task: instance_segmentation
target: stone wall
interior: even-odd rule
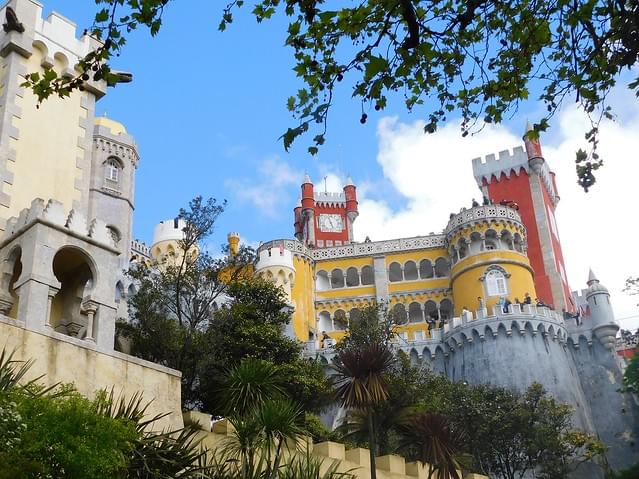
[[[58,383],[73,383],[80,393],[92,398],[98,390],[114,388],[116,395],[121,393],[128,397],[142,390],[145,402],[152,401],[148,410],[150,416],[162,413],[171,413],[155,425],[157,429],[182,427],[180,384],[180,372],[168,368],[114,351],[110,352],[97,351],[95,344],[52,331],[34,332],[26,329],[15,321],[0,315],[0,330],[1,346],[10,352],[15,350],[15,358],[25,360],[33,359],[35,362],[29,372],[28,378],[43,376],[40,382],[46,385]]]

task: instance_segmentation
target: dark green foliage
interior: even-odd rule
[[[635,353],[627,367],[624,374],[623,385],[624,383],[624,389],[635,393],[639,392],[639,354]]]
[[[115,419],[99,414],[95,403],[72,391],[68,391],[58,396],[40,395],[32,395],[25,391],[13,391],[0,397],[0,404],[16,404],[15,411],[21,419],[22,432],[14,445],[0,452],[0,462],[3,466],[0,470],[0,477],[13,478],[48,477],[67,478],[86,477],[109,479],[113,477],[124,477],[136,435],[135,424],[127,420]]]
[[[581,0],[493,2],[488,0],[458,1],[420,0],[393,2],[365,1],[355,4],[336,5],[313,1],[256,0],[248,7],[259,23],[280,14],[288,21],[286,44],[292,51],[295,62],[294,71],[305,84],[286,104],[297,122],[281,136],[286,150],[300,136],[313,131],[314,135],[308,150],[313,155],[324,144],[328,118],[336,89],[344,81],[363,105],[359,123],[367,123],[369,111],[382,111],[394,100],[401,99],[408,111],[418,110],[425,121],[424,132],[432,133],[456,111],[461,117],[461,136],[480,130],[484,123],[498,123],[515,113],[523,101],[535,96],[545,105],[546,115],[534,126],[533,137],[548,128],[549,121],[566,98],[574,99],[591,118],[592,128],[585,135],[591,151],[578,150],[575,158],[579,184],[586,190],[595,183],[594,173],[603,163],[596,151],[600,118],[613,116],[605,98],[622,76],[636,64],[639,48],[637,33],[638,2],[607,2],[600,0]],[[168,0],[97,0],[98,10],[89,32],[105,43],[80,61],[76,78],[66,78],[51,69],[27,75],[24,85],[32,89],[40,101],[52,95],[67,96],[75,89],[85,89],[86,82],[103,80],[111,86],[126,79],[110,70],[109,64],[114,55],[119,55],[131,31],[144,25],[154,35],[158,33]],[[223,9],[219,30],[225,30],[245,0],[232,0]],[[638,77],[627,86],[639,94]]]
[[[146,417],[148,404],[143,404],[141,395],[135,395],[128,400],[122,397],[116,400],[113,393],[99,392],[95,400],[90,400],[80,395],[71,385],[43,389],[35,380],[22,382],[32,362],[19,362],[4,350],[0,355],[0,462],[0,478],[15,479],[75,478],[170,479],[205,479],[207,468],[202,467],[206,452],[201,450],[194,430],[186,428],[177,431],[153,432],[153,423],[164,416]]]

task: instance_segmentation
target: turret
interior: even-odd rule
[[[229,254],[231,258],[235,257],[238,254],[239,250],[240,237],[239,233],[232,232],[227,235],[229,250]]]
[[[314,208],[315,204],[314,195],[314,186],[308,174],[305,174],[304,182],[301,187],[302,193],[301,205],[304,212],[305,211]]]
[[[176,257],[180,248],[178,242],[184,238],[184,229],[186,225],[184,219],[176,218],[162,221],[156,225],[154,231],[153,242],[151,248],[151,255],[154,260],[160,261],[168,257]]]
[[[295,270],[292,253],[284,247],[283,241],[276,245],[270,245],[266,248],[260,248],[255,268],[255,274],[271,281],[281,288],[286,295],[288,302],[292,303],[292,288],[295,281]]]
[[[590,311],[590,318],[593,333],[606,348],[610,349],[614,349],[616,335],[619,329],[619,325],[615,322],[613,310],[610,301],[610,295],[606,287],[602,285],[590,269],[587,285],[589,287],[585,290],[586,298]]]
[[[541,166],[545,161],[543,157],[539,135],[537,138],[532,138],[528,135],[535,130],[534,129],[531,123],[527,122],[526,132],[523,137],[523,139],[530,167],[538,173],[541,171]]]
[[[458,214],[452,215],[445,231],[450,257],[452,261],[451,280],[456,314],[460,314],[463,307],[471,308],[480,306],[477,298],[481,298],[490,313],[501,298],[508,299],[514,304],[516,299],[523,301],[527,292],[534,299],[536,294],[532,271],[526,252],[526,233],[519,214],[513,207],[495,205],[486,205],[464,210]]]

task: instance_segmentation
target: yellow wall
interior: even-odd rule
[[[523,302],[526,291],[534,298],[536,294],[531,270],[528,259],[525,255],[513,251],[493,250],[465,258],[453,266],[452,277],[452,283],[455,311],[458,316],[464,306],[471,310],[479,309],[477,297],[483,296],[490,315],[492,308],[499,300],[499,296],[486,297],[484,284],[480,279],[485,273],[487,267],[491,265],[499,265],[511,275],[508,279],[508,293],[507,298],[514,303],[516,298]]]
[[[347,287],[327,290],[325,291],[317,291],[316,296],[317,300],[333,299],[342,298],[346,298],[360,296],[367,296],[365,295],[374,296],[375,294],[375,289],[374,285],[366,285],[368,286],[354,287]]]
[[[413,291],[429,289],[450,288],[450,281],[448,277],[445,278],[437,278],[422,280],[415,280],[396,282],[389,282],[388,287],[389,293],[409,292]]]
[[[313,444],[311,438],[300,436],[296,444],[292,444],[299,453],[304,454],[308,451],[312,456],[322,462],[321,474],[324,474],[329,467],[334,464],[338,472],[347,472],[359,479],[369,479],[371,475],[371,470],[369,450],[360,448],[348,448],[343,443],[327,442]],[[376,477],[380,479],[427,479],[429,475],[429,467],[421,463],[413,462],[407,462],[403,457],[396,455],[387,455],[376,458]],[[213,451],[219,447],[224,447],[227,437],[233,435],[233,426],[226,420],[218,421],[211,426],[211,415],[190,412],[185,414],[184,421],[190,424],[199,425],[201,442],[203,447]],[[486,476],[471,473],[464,475],[464,479],[487,479]],[[284,461],[289,457],[293,448],[285,450]]]
[[[295,277],[295,282],[292,289],[292,299],[294,304],[295,310],[293,317],[293,328],[297,338],[301,341],[309,341],[308,337],[309,327],[315,329],[316,325],[313,296],[314,286],[313,272],[311,264],[302,258],[294,255],[293,260],[293,264],[296,272]]]
[[[107,354],[85,347],[80,346],[84,341],[55,334],[47,335],[27,330],[7,323],[6,319],[0,318],[0,336],[7,351],[16,351],[15,358],[25,360],[34,359],[35,363],[29,372],[28,379],[44,375],[40,383],[47,385],[58,383],[73,383],[80,393],[92,398],[96,391],[105,388],[114,388],[116,394],[123,393],[127,398],[138,392],[143,392],[145,401],[153,400],[148,408],[148,417],[161,413],[171,414],[157,423],[157,429],[182,427],[180,387],[181,388],[179,372],[119,353]],[[60,336],[61,340],[51,336]]]
[[[339,268],[345,272],[350,267],[355,267],[361,270],[361,267],[366,265],[373,266],[373,257],[358,257],[356,258],[343,258],[317,261],[315,265],[315,270],[318,271],[322,270],[328,272],[335,268]]]
[[[89,171],[85,172],[76,167],[76,159],[85,157],[85,150],[79,146],[78,138],[85,138],[85,130],[79,126],[80,119],[87,117],[89,111],[81,106],[81,97],[89,95],[85,92],[73,92],[69,98],[59,99],[54,95],[36,108],[37,101],[30,89],[24,89],[24,97],[16,97],[15,101],[21,109],[21,118],[13,117],[13,126],[19,129],[19,140],[11,139],[9,147],[16,150],[16,162],[8,161],[8,170],[14,173],[14,185],[3,184],[4,191],[11,196],[10,207],[2,207],[2,217],[7,218],[18,215],[21,209],[28,207],[34,198],[55,199],[63,203],[67,212],[73,207],[73,200],[81,200],[81,192],[76,188],[75,181],[82,178],[83,174],[89,175]],[[41,71],[42,53],[36,48],[30,58],[23,61],[28,72]]]
[[[386,264],[387,268],[392,262],[396,262],[403,264],[407,261],[412,260],[416,262],[419,268],[419,262],[423,259],[430,259],[433,264],[437,258],[441,257],[448,258],[447,250],[443,248],[434,249],[419,250],[397,253],[386,253]]]

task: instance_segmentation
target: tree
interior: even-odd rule
[[[535,470],[540,477],[553,478],[566,478],[568,474],[585,462],[592,462],[605,453],[605,447],[593,436],[571,428],[571,407],[557,402],[545,392],[540,384],[534,383],[524,394],[488,385],[470,386],[464,383],[453,383],[444,378],[434,377],[429,381],[428,396],[423,398],[422,406],[432,411],[444,414],[458,427],[463,429],[465,440],[462,448],[473,456],[475,466],[481,473],[500,478],[508,479],[523,478],[528,471]]]
[[[335,372],[336,397],[343,408],[359,410],[366,415],[367,421],[371,468],[371,479],[376,479],[376,464],[375,460],[377,452],[374,412],[375,407],[387,400],[388,394],[386,374],[394,362],[394,356],[388,346],[386,338],[383,334],[376,334],[379,328],[370,328],[373,334],[358,334],[358,330],[364,333],[368,330],[365,325],[378,321],[377,307],[370,307],[363,312],[361,322],[364,326],[354,324],[344,340],[345,345],[338,349],[332,368]],[[349,339],[352,330],[353,337]]]
[[[227,292],[228,303],[213,315],[203,336],[203,342],[206,346],[205,355],[200,359],[198,396],[204,408],[212,414],[222,414],[219,405],[219,392],[222,388],[222,380],[229,370],[239,365],[244,359],[255,358],[269,363],[276,367],[288,396],[300,404],[305,411],[319,411],[330,402],[332,391],[323,367],[318,361],[301,358],[301,343],[284,335],[284,329],[291,319],[291,312],[283,291],[271,282],[260,278],[249,278],[229,284]]]
[[[253,358],[246,358],[230,369],[222,381],[223,386],[220,401],[221,410],[233,426],[233,432],[230,438],[214,453],[213,476],[228,479],[240,478],[245,479],[320,479],[353,478],[352,474],[336,472],[337,464],[330,464],[322,474],[322,461],[311,458],[308,449],[301,455],[298,450],[298,436],[305,432],[302,425],[304,415],[301,406],[287,395],[278,368],[269,362]]]
[[[460,453],[464,443],[463,433],[460,428],[456,426],[446,417],[439,414],[422,412],[410,416],[399,427],[401,437],[400,450],[406,453],[408,458],[415,459],[429,465],[429,478],[434,477],[438,479],[461,479],[461,475],[457,471],[462,469],[462,465],[455,457]]]
[[[515,112],[522,101],[534,95],[546,105],[547,115],[534,126],[533,136],[546,129],[550,119],[566,98],[572,97],[591,118],[592,128],[585,136],[591,145],[590,154],[580,149],[576,156],[576,167],[580,184],[586,190],[595,183],[594,171],[603,164],[596,151],[598,124],[602,117],[613,117],[605,98],[624,72],[636,65],[639,48],[637,37],[639,6],[635,1],[608,2],[579,0],[498,2],[491,0],[474,0],[466,2],[430,0],[401,0],[397,2],[363,1],[356,5],[339,6],[316,1],[255,0],[251,12],[259,23],[279,14],[289,18],[287,45],[292,49],[296,64],[293,71],[307,84],[288,100],[288,107],[298,122],[281,136],[285,147],[319,124],[308,152],[315,154],[324,142],[334,91],[346,77],[352,78],[352,94],[362,102],[361,122],[366,123],[369,109],[383,110],[392,98],[401,94],[407,110],[420,109],[426,119],[425,132],[433,132],[455,110],[462,115],[461,135],[476,131],[485,123],[497,123]],[[101,46],[81,60],[76,78],[66,78],[47,67],[43,75],[36,73],[27,75],[25,83],[42,100],[53,94],[63,97],[92,80],[105,80],[110,86],[127,79],[110,69],[109,60],[123,50],[128,33],[141,26],[148,28],[153,36],[159,32],[168,0],[98,0],[99,7],[89,33],[103,41]],[[231,0],[223,10],[219,29],[223,30],[232,22],[235,11],[244,5],[244,0]],[[639,93],[638,77],[628,87]]]
[[[625,370],[623,379],[624,389],[631,392],[635,393],[639,392],[639,354],[635,353],[631,359]]]
[[[245,275],[247,266],[254,260],[254,251],[242,245],[236,255],[227,254],[222,258],[215,258],[206,251],[204,243],[213,233],[216,220],[224,210],[226,202],[218,203],[213,197],[205,200],[200,195],[191,201],[188,208],[180,210],[177,220],[183,222],[183,238],[177,242],[177,248],[173,254],[158,258],[158,263],[149,268],[143,263],[133,265],[128,273],[138,286],[137,291],[129,301],[130,321],[118,323],[118,332],[131,341],[131,354],[182,371],[182,401],[185,406],[191,407],[197,403],[196,393],[198,368],[200,360],[206,349],[204,334],[215,305],[223,296],[230,282]]]

